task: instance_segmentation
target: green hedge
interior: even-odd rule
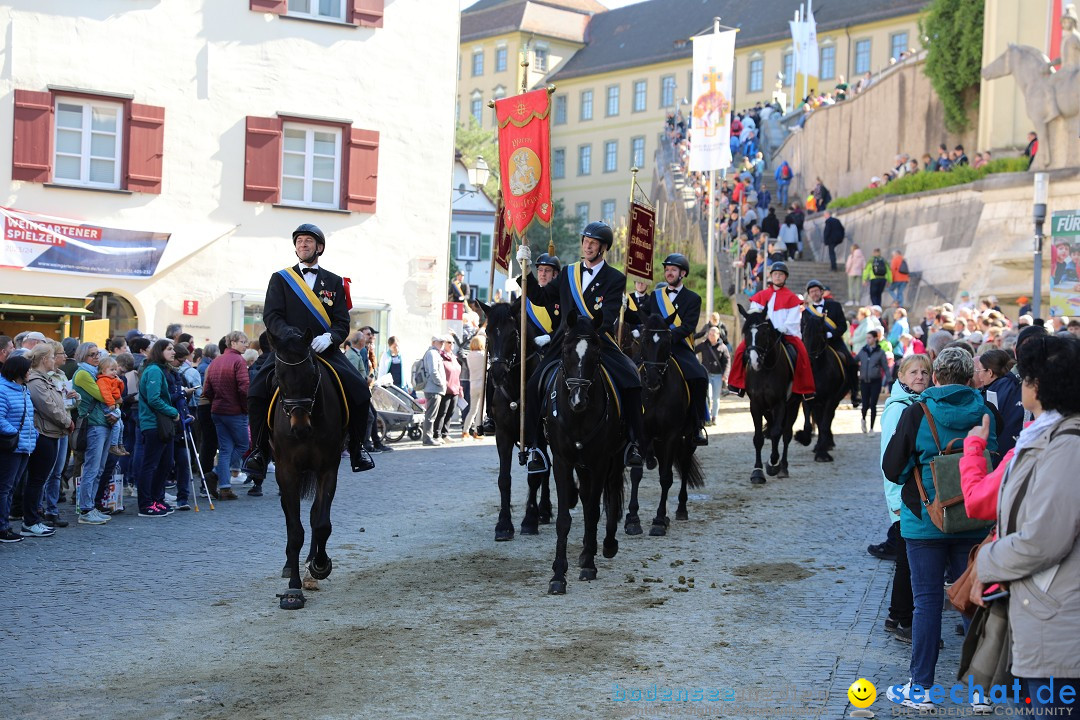
[[[947,172],[919,172],[913,175],[906,175],[886,185],[875,188],[866,188],[849,195],[836,199],[829,205],[829,209],[840,209],[855,206],[881,195],[903,195],[939,189],[973,182],[991,174],[1002,173],[1023,172],[1027,170],[1028,160],[1026,157],[998,158],[977,169],[965,165]]]

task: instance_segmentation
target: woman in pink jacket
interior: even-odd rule
[[[844,304],[851,305],[857,305],[861,297],[862,287],[861,277],[866,265],[865,257],[858,244],[853,243],[846,264],[845,270],[847,278],[848,292],[848,301]]]

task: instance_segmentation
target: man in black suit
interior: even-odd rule
[[[819,280],[813,279],[808,282],[806,287],[807,311],[825,319],[826,343],[835,350],[840,358],[845,360],[849,380],[852,386],[852,404],[858,407],[858,364],[842,337],[848,325],[842,305],[838,301],[825,297],[825,287]]]
[[[637,443],[642,439],[641,398],[641,384],[635,365],[617,346],[614,335],[625,293],[626,277],[604,261],[604,254],[613,244],[613,233],[608,225],[599,221],[588,224],[583,231],[581,243],[583,262],[568,265],[556,279],[542,287],[532,278],[527,284],[527,296],[531,302],[546,305],[558,303],[560,310],[559,320],[543,361],[534,372],[527,385],[525,416],[525,446],[530,449],[521,453],[520,461],[524,464],[527,459],[529,471],[533,473],[546,471],[550,464],[537,442],[540,417],[540,382],[547,369],[553,364],[561,361],[561,350],[567,327],[573,325],[582,312],[578,304],[579,299],[587,317],[602,313],[603,321],[600,330],[602,341],[600,353],[601,362],[621,396],[629,437],[625,460],[626,465],[641,467],[642,461]],[[581,297],[576,301],[571,283],[580,277]],[[527,245],[519,248],[519,259],[528,260],[532,257]]]
[[[283,338],[310,330],[312,334],[311,349],[327,361],[337,372],[344,388],[350,416],[349,451],[353,472],[373,469],[374,463],[362,447],[370,405],[370,394],[365,380],[338,348],[350,332],[348,301],[342,278],[320,267],[319,260],[325,249],[325,235],[314,224],[302,224],[293,233],[294,251],[300,263],[271,275],[264,304],[263,317],[268,333],[275,338]],[[248,394],[248,409],[252,445],[243,467],[250,478],[257,482],[265,476],[269,455],[269,434],[267,430],[267,412],[273,389],[275,362],[271,356],[262,365],[252,380]]]
[[[695,444],[701,446],[709,444],[703,428],[705,421],[709,380],[707,372],[696,356],[692,340],[700,318],[702,300],[699,295],[683,286],[683,280],[690,272],[689,260],[682,254],[674,253],[667,256],[662,264],[667,287],[659,289],[648,295],[638,315],[645,314],[659,315],[668,321],[672,336],[671,354],[678,364],[688,385],[690,397],[690,414],[696,433],[694,440]],[[638,337],[639,331],[633,330],[634,337]]]
[[[823,231],[824,235],[823,239],[824,243],[828,249],[831,268],[832,272],[838,270],[836,254],[836,247],[843,243],[845,236],[845,229],[841,222],[827,210],[824,215],[825,219]]]

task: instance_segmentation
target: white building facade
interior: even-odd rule
[[[316,223],[328,236],[324,267],[352,280],[353,327],[368,324],[401,338],[404,352],[422,349],[439,326],[447,274],[446,239],[449,225],[457,39],[457,4],[420,0],[312,0],[96,0],[90,4],[48,0],[13,0],[1,8],[0,111],[0,172],[9,175],[3,199],[3,257],[0,261],[0,333],[39,328],[53,338],[80,331],[79,316],[108,318],[110,336],[134,328],[162,335],[168,323],[179,322],[201,345],[237,328],[259,334],[263,297],[270,274],[295,262],[290,232],[302,223]],[[142,266],[130,258],[158,258]]]
[[[450,246],[450,256],[453,263],[463,272],[473,298],[489,303],[489,282],[494,281],[493,288],[503,288],[506,280],[506,274],[495,268],[495,275],[491,276],[496,210],[495,204],[484,192],[473,187],[470,182],[467,167],[458,159],[454,165]]]

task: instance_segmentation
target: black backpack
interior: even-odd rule
[[[872,259],[872,272],[877,277],[884,277],[887,275],[888,269],[884,259],[880,256],[874,256]]]

